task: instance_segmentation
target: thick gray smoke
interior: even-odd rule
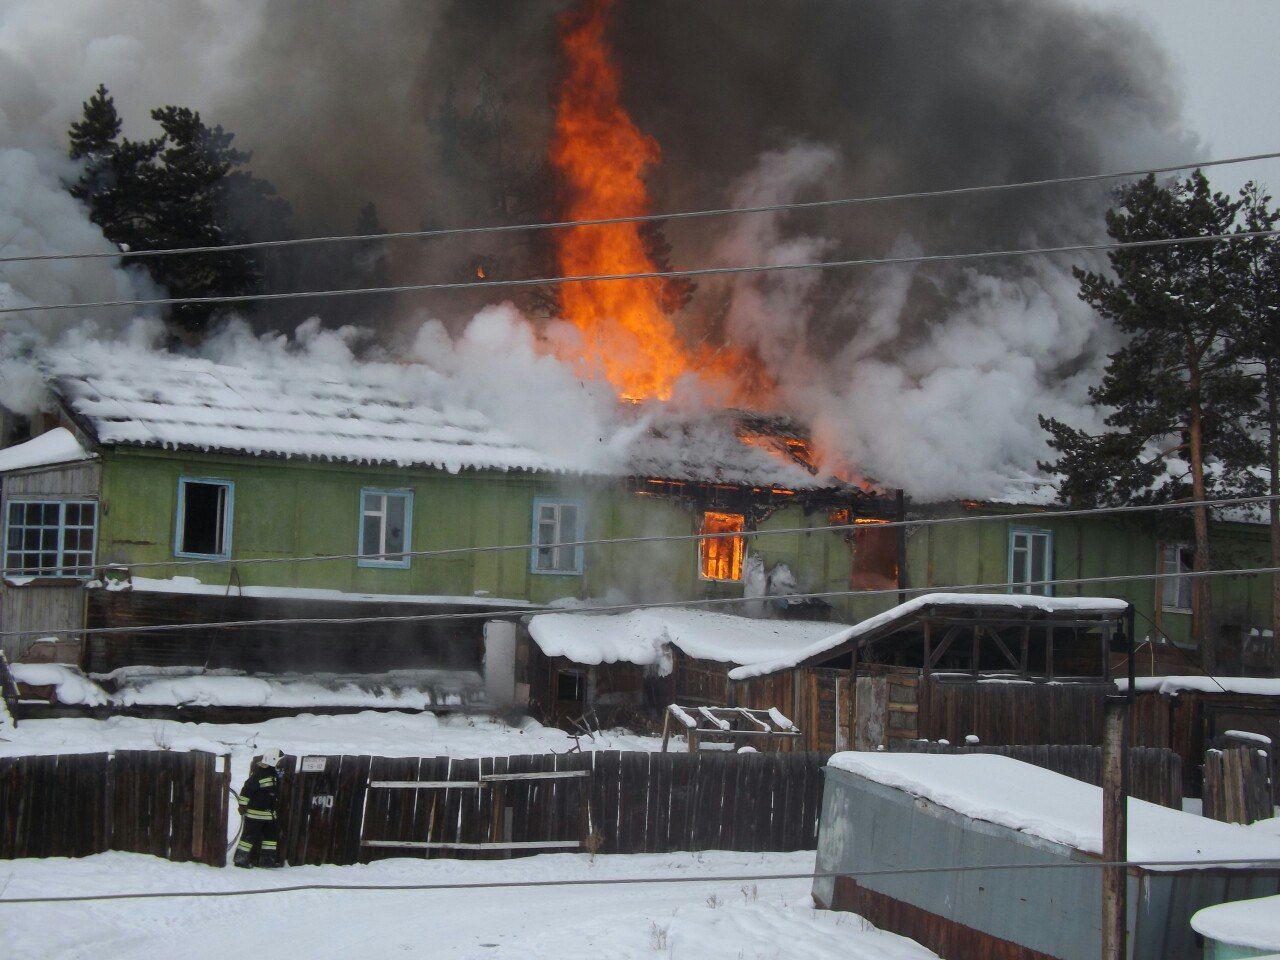
[[[651,183],[655,208],[669,210],[776,199],[808,199],[1035,178],[1169,161],[1195,154],[1163,54],[1136,24],[1061,0],[971,0],[960,5],[914,0],[810,0],[801,6],[768,0],[618,0],[611,31],[624,77],[624,99],[640,126],[660,141],[664,158]],[[119,0],[12,0],[0,14],[0,142],[40,159],[62,149],[65,127],[97,81],[109,83],[136,135],[149,106],[186,103],[230,129],[254,155],[253,169],[288,197],[303,232],[346,231],[361,203],[372,199],[389,227],[516,221],[554,214],[553,186],[542,169],[556,72],[556,15],[570,5],[562,0],[329,0],[324,4]],[[1111,337],[1079,303],[1065,262],[1031,261],[969,268],[813,273],[702,283],[680,321],[692,341],[708,337],[755,350],[780,382],[779,400],[867,473],[919,496],[998,495],[1045,453],[1035,414],[1083,412],[1084,390]],[[952,200],[835,208],[804,215],[690,222],[668,229],[674,264],[739,263],[966,250],[1097,238],[1108,193],[1097,186],[1047,189]],[[394,248],[398,279],[440,278],[473,252],[436,243]],[[440,300],[426,307],[456,330],[465,304]],[[83,248],[88,241],[68,233],[60,245]],[[511,271],[533,267],[515,251]]]

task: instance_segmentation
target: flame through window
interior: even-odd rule
[[[699,543],[699,570],[701,578],[720,581],[738,581],[742,580],[745,549],[745,538],[736,536],[721,536],[701,539]],[[735,533],[745,530],[745,517],[740,514],[708,511],[703,514],[701,533]]]

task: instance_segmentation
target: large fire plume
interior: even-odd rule
[[[641,131],[621,104],[621,75],[604,32],[615,0],[584,0],[562,18],[559,30],[564,69],[558,92],[550,160],[561,184],[563,220],[582,220],[640,216],[652,212],[644,175],[662,160],[658,141]],[[581,331],[587,364],[599,368],[622,396],[632,399],[669,399],[678,379],[691,372],[716,385],[721,395],[736,402],[759,397],[768,380],[757,362],[730,348],[692,350],[683,342],[665,305],[663,279],[565,284],[558,288],[561,314]],[[575,227],[556,234],[556,257],[560,275],[603,275],[656,272],[660,269],[649,252],[640,223]]]

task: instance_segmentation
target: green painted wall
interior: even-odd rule
[[[229,565],[195,565],[173,557],[179,477],[213,478],[234,483],[232,560],[353,553],[357,550],[360,491],[366,487],[413,490],[412,551],[530,542],[534,497],[567,497],[586,503],[586,538],[693,534],[699,529],[700,513],[670,500],[636,494],[613,480],[483,472],[448,473],[426,469],[393,469],[144,450],[118,450],[105,453],[99,543],[100,563],[166,563],[172,565],[137,573],[157,577],[194,575],[205,582],[226,582]],[[413,558],[408,569],[366,568],[351,560],[237,566],[240,583],[258,585],[321,587],[345,591],[467,596],[482,590],[493,596],[544,602],[567,596],[602,597],[612,586],[631,596],[678,599],[742,595],[742,585],[705,582],[698,577],[696,541],[585,547],[583,575],[532,574],[528,551],[477,553],[441,558]],[[786,561],[805,591],[848,588],[849,547],[840,533],[763,537],[748,547],[760,553],[768,567]],[[828,517],[822,510],[807,517],[799,506],[783,506],[761,526],[783,528],[824,525]]]
[[[1148,519],[1127,517],[1055,518],[1048,512],[1034,522],[1019,521],[971,523],[913,529],[908,536],[907,580],[909,587],[1008,582],[1009,575],[1009,543],[1011,530],[1020,527],[1053,531],[1053,579],[1073,579],[1155,573],[1160,572],[1160,545],[1163,540],[1188,539],[1163,533]],[[1136,606],[1138,636],[1165,634],[1178,645],[1190,645],[1190,614],[1157,608],[1155,580],[1055,587],[1057,596],[1106,596],[1124,598]],[[1212,579],[1213,610],[1216,621],[1270,629],[1271,610],[1269,576]],[[1265,527],[1232,523],[1215,523],[1210,537],[1214,568],[1221,569],[1269,565],[1268,533]]]
[[[693,509],[664,498],[639,495],[610,480],[477,472],[454,475],[428,469],[392,469],[143,450],[114,451],[104,454],[99,562],[173,562],[149,573],[154,576],[194,575],[207,582],[226,582],[227,565],[193,567],[173,557],[178,479],[182,475],[223,479],[235,483],[232,546],[234,559],[355,553],[357,545],[360,492],[363,487],[413,489],[412,549],[416,550],[526,543],[531,539],[532,503],[539,496],[568,497],[585,502],[587,538],[693,534],[701,519]],[[480,553],[443,558],[414,558],[408,569],[361,568],[352,560],[238,566],[243,584],[321,587],[358,592],[496,596],[543,602],[566,596],[601,597],[612,587],[632,597],[675,599],[742,596],[742,585],[711,583],[698,578],[696,541],[586,547],[583,575],[533,574],[527,551]],[[908,587],[1007,582],[1010,528],[1030,525],[1054,531],[1054,577],[1068,578],[1157,573],[1160,536],[1153,524],[1139,518],[1055,518],[1048,512],[1034,523],[997,521],[909,529],[906,542]],[[756,538],[748,547],[762,556],[767,568],[785,561],[804,591],[848,590],[852,549],[843,532],[813,532]],[[1116,595],[1136,604],[1140,636],[1154,632],[1153,620],[1178,644],[1189,641],[1189,614],[1156,610],[1154,582],[1058,588],[1058,595]],[[1271,619],[1267,577],[1213,580],[1215,615],[1218,621],[1266,627]],[[1219,523],[1213,533],[1216,567],[1267,565],[1266,528]],[[808,515],[797,505],[783,507],[760,524],[761,530],[821,526],[828,522],[825,510]],[[894,605],[897,596],[833,599],[839,619],[858,620]]]

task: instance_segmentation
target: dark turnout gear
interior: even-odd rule
[[[242,836],[237,845],[234,861],[236,866],[247,867],[253,865],[255,852],[257,865],[264,867],[275,867],[280,865],[278,849],[279,830],[277,809],[278,805],[280,774],[275,767],[257,764],[238,795],[239,808],[243,818]]]

